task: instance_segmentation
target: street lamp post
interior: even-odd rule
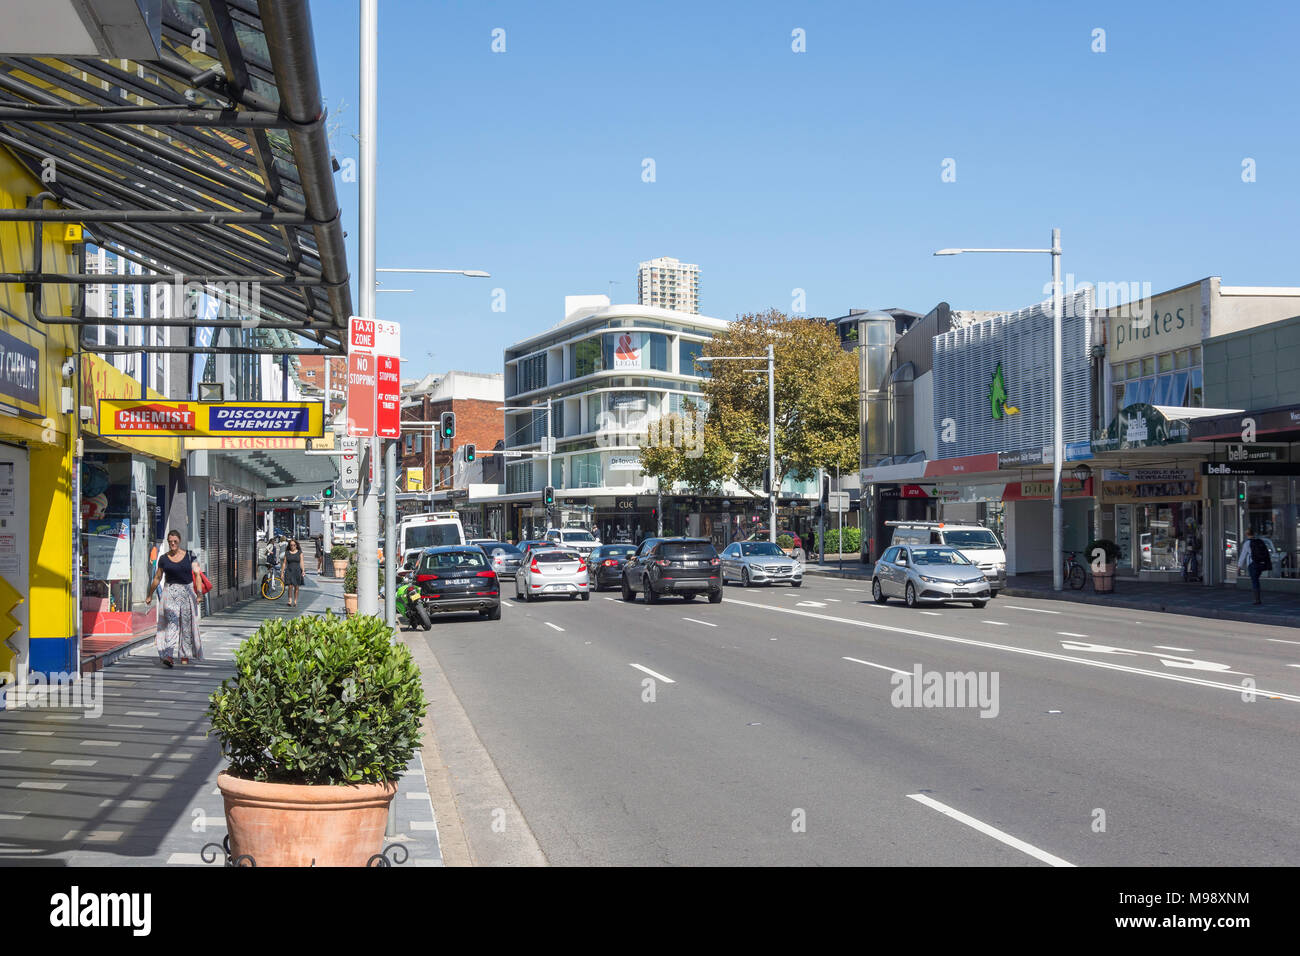
[[[1060,230],[1054,227],[1051,234],[1051,247],[1047,249],[1003,248],[974,249],[954,248],[937,250],[934,255],[953,255],[970,252],[989,253],[1017,253],[1050,254],[1052,258],[1053,351],[1053,513],[1052,527],[1053,547],[1053,586],[1056,591],[1063,591],[1063,528],[1062,469],[1064,456],[1063,423],[1062,293],[1060,277]]]
[[[765,356],[723,356],[697,357],[694,361],[702,363],[733,360],[740,361],[766,361],[766,368],[744,370],[766,374],[768,379],[768,400],[769,488],[769,542],[776,543],[777,499],[777,478],[775,470],[774,365],[774,345],[768,344]]]

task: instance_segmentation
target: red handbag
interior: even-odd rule
[[[203,594],[207,594],[213,590],[213,584],[204,572],[200,570],[199,574],[200,590]]]

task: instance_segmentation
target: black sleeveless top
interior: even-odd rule
[[[192,559],[189,552],[184,552],[182,558],[177,562],[173,562],[168,556],[168,552],[163,552],[158,559],[159,567],[164,571],[164,584],[173,584],[177,583],[189,585],[193,584]]]

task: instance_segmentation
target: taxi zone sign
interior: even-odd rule
[[[118,437],[139,435],[181,437],[224,437],[233,436],[299,438],[317,438],[324,434],[323,402],[236,402],[204,403],[189,401],[100,399],[101,435]]]

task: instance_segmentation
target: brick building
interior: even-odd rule
[[[504,392],[502,375],[453,371],[440,375],[430,375],[421,380],[404,384],[402,406],[403,436],[400,457],[401,468],[409,475],[414,468],[422,478],[419,489],[408,481],[407,491],[444,491],[450,488],[465,488],[470,483],[497,483],[501,481],[501,458],[482,454],[497,448],[504,438]],[[456,436],[450,441],[442,440],[437,427],[442,413],[450,411],[456,415]],[[480,453],[478,460],[467,469],[459,452],[465,444],[474,444]],[[428,423],[429,428],[410,428],[414,423]]]
[[[299,384],[304,396],[323,397],[325,386],[325,357],[304,355],[299,357]],[[331,407],[337,410],[346,400],[346,378],[347,372],[346,357],[331,357],[330,377]]]

